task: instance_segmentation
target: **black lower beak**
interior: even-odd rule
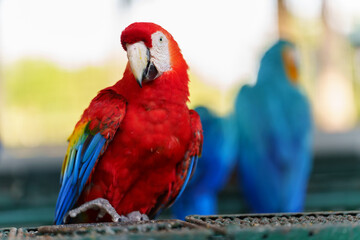
[[[154,80],[158,75],[158,71],[155,66],[151,61],[149,61],[145,69],[143,74],[143,78],[145,82]]]
[[[148,67],[146,69],[146,74],[145,78],[148,80],[154,80],[158,75],[158,71],[155,66],[151,61],[149,65],[148,63]]]
[[[146,82],[154,80],[158,75],[158,71],[155,66],[151,61],[148,61],[147,65],[143,73],[142,79],[144,80],[138,82],[141,88],[142,86],[142,82]]]
[[[159,73],[154,64],[151,60],[150,51],[147,47],[146,51],[147,57],[147,64],[145,68],[142,73],[141,79],[137,79],[137,81],[140,87],[142,88],[142,82],[148,82],[153,80],[159,76]]]

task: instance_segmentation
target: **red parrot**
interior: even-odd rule
[[[113,221],[153,218],[160,210],[169,206],[180,196],[195,168],[197,159],[200,155],[203,138],[200,119],[196,111],[188,109],[187,104],[189,95],[187,65],[173,36],[160,26],[153,23],[137,22],[128,26],[121,34],[121,43],[128,56],[128,62],[122,79],[112,86],[101,90],[82,115],[69,139],[69,146],[62,166],[61,177],[61,187],[56,205],[55,224],[62,224],[69,218],[91,209],[100,209],[99,214],[87,214],[87,222],[101,221],[106,213],[110,215]]]

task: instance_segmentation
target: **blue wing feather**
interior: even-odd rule
[[[194,164],[197,160],[197,155],[196,155],[192,157],[191,158],[191,162],[189,167],[188,172],[185,179],[184,183],[175,200],[175,203],[178,198],[179,200],[179,198],[182,194],[187,185],[191,175],[193,171]]]
[[[57,224],[61,224],[65,215],[73,206],[80,195],[85,185],[106,142],[106,140],[99,132],[93,136],[87,133],[84,133],[84,136],[81,137],[79,142],[71,149],[69,158],[69,162],[67,167],[63,175],[62,184],[56,206],[55,223]],[[86,149],[84,148],[85,142],[88,138],[92,138]]]
[[[93,161],[94,160],[96,161],[98,154],[97,149],[98,149],[101,144],[100,142],[102,138],[96,137],[95,136],[92,140],[91,144],[88,146],[91,147],[88,151],[87,149],[84,155],[86,156],[83,159],[83,165],[80,172],[79,179],[81,179],[85,178],[84,175],[86,171]],[[98,150],[101,151],[101,149]],[[98,144],[100,143],[100,145]]]
[[[101,138],[96,147],[95,150],[93,157],[89,160],[89,163],[84,174],[84,175],[81,180],[80,189],[82,189],[90,175],[101,151],[105,143],[105,138]]]
[[[93,137],[84,154],[83,162],[88,160],[90,155],[94,152],[95,148],[96,147],[98,143],[101,138],[101,136],[102,135],[98,134],[94,136]]]
[[[69,160],[70,160],[66,171],[65,174],[66,172],[66,176],[64,176],[64,180],[65,179],[69,176],[68,175],[72,173],[74,165],[74,159],[75,159],[74,155],[76,151],[75,149],[72,149]]]
[[[77,152],[76,157],[75,164],[72,174],[73,183],[75,184],[76,182],[79,171],[80,165],[81,153],[83,145],[84,144],[80,144],[78,149]],[[78,159],[80,160],[77,160]]]

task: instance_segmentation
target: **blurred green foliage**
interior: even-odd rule
[[[16,62],[9,66],[5,66],[3,70],[3,100],[0,117],[0,131],[6,145],[11,146],[32,146],[42,144],[65,144],[65,140],[71,133],[75,124],[78,120],[86,107],[99,90],[112,84],[120,78],[119,69],[120,68],[111,63],[97,66],[87,66],[75,69],[67,69],[49,61],[36,59],[28,59]]]
[[[6,104],[13,107],[26,108],[37,108],[42,111],[50,112],[66,110],[70,108],[76,110],[87,105],[92,97],[96,94],[98,90],[109,85],[111,76],[109,72],[109,67],[105,66],[87,66],[83,68],[74,70],[68,70],[48,61],[42,60],[23,60],[5,69],[4,76],[4,87],[6,90],[5,98]]]

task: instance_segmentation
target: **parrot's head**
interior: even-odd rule
[[[297,51],[295,47],[291,42],[281,39],[275,43],[265,54],[262,59],[259,72],[259,75],[268,76],[277,76],[281,75],[296,85],[298,82],[298,55]],[[262,80],[270,79],[267,77],[263,77]],[[277,79],[276,77],[271,79]]]
[[[121,43],[123,47],[127,52],[130,67],[133,74],[140,87],[142,87],[144,83],[150,82],[158,78],[167,73],[174,71],[187,71],[187,65],[176,42],[168,32],[160,26],[153,23],[141,22],[137,22],[128,26],[121,34]]]

